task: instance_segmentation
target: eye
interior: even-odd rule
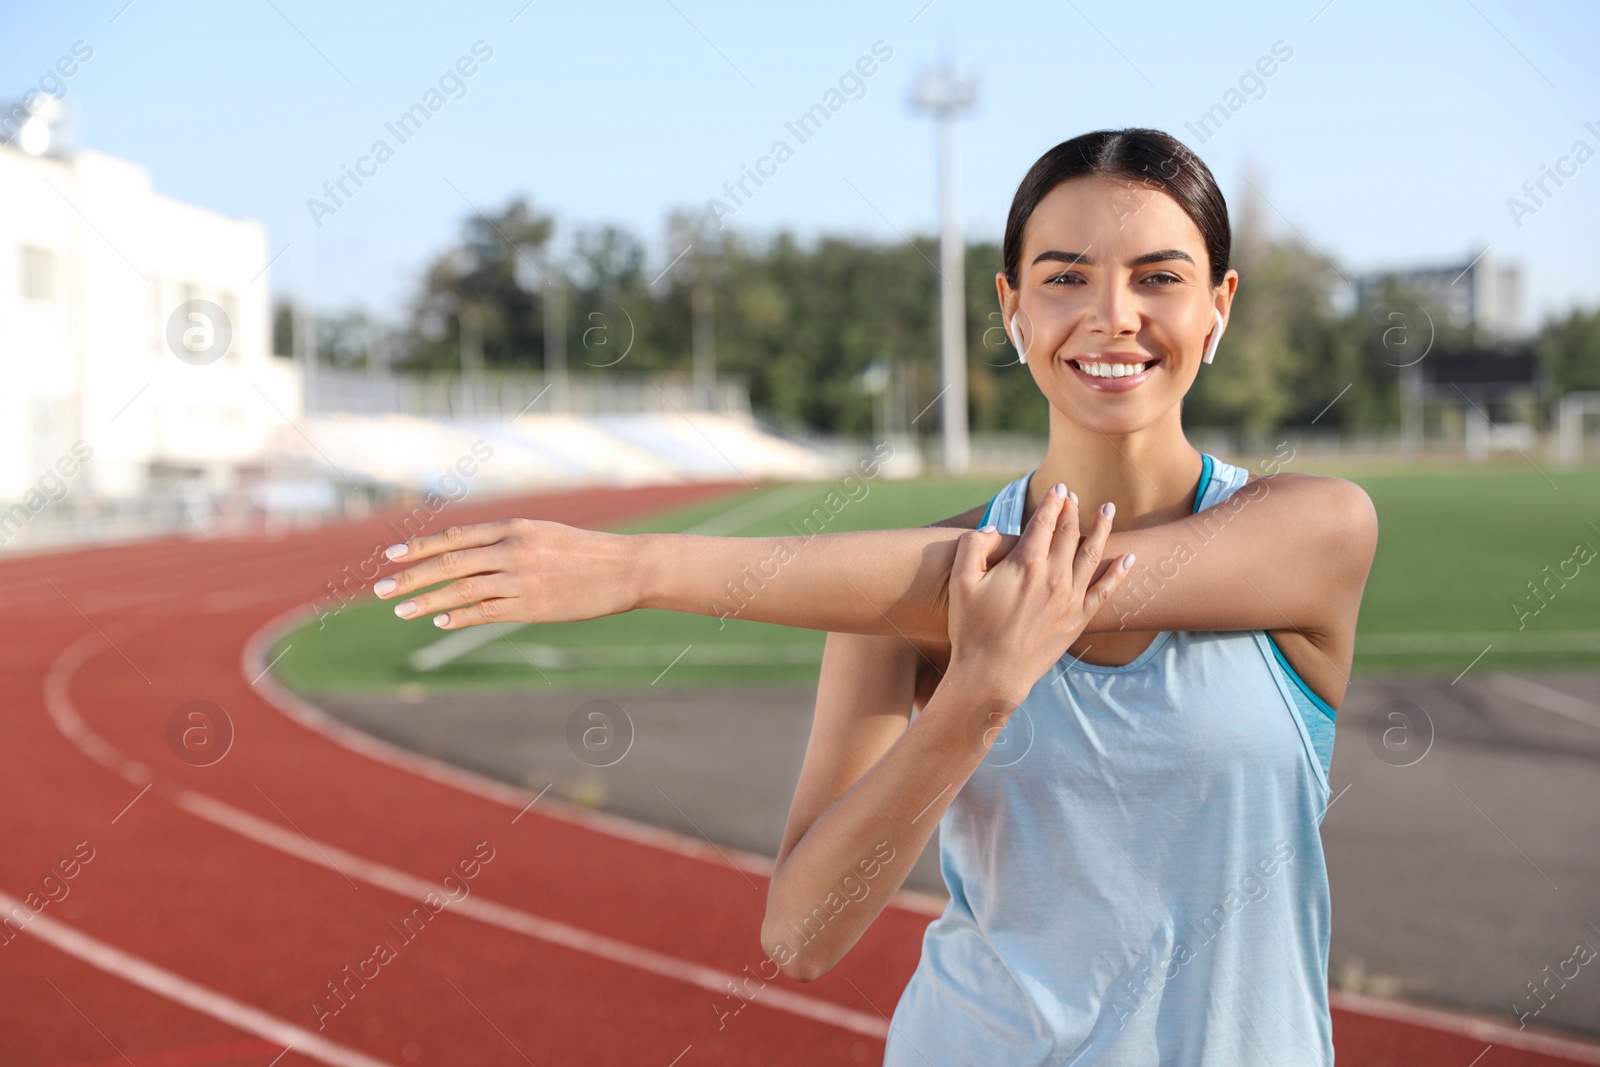
[[[1176,275],[1169,272],[1160,272],[1147,276],[1144,280],[1148,282],[1154,282],[1161,285],[1181,284],[1182,279]]]
[[[1081,275],[1074,271],[1065,271],[1045,279],[1044,285],[1067,284],[1071,284],[1083,281]]]

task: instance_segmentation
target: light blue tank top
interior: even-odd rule
[[[921,958],[892,1018],[884,1066],[1216,1067],[1333,1063],[1327,973],[1331,905],[1319,829],[1327,804],[1334,711],[1304,685],[1265,632],[1161,632],[1146,650],[1126,666],[1094,666],[1067,654],[1032,689],[941,821],[940,865],[952,899],[925,933]],[[1248,471],[1204,455],[1195,513],[1225,500],[1246,483]],[[984,517],[1003,533],[1018,534],[1031,470],[997,494]]]

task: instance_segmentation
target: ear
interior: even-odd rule
[[[1020,295],[1010,284],[1003,271],[998,271],[995,277],[1003,327],[1008,339],[1018,353],[1020,363],[1026,364],[1027,360],[1026,351],[1018,324],[1018,318],[1020,307]]]
[[[1003,321],[1009,322],[1011,316],[1017,312],[1020,302],[1020,293],[1010,285],[1003,271],[996,271],[995,278],[999,308]]]
[[[1230,269],[1226,274],[1221,284],[1217,287],[1214,299],[1214,316],[1211,330],[1208,334],[1205,348],[1202,357],[1202,362],[1209,364],[1213,361],[1223,333],[1231,316],[1231,305],[1238,283],[1237,271]]]

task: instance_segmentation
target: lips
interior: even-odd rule
[[[1077,378],[1089,387],[1101,391],[1120,392],[1135,388],[1150,378],[1159,364],[1159,360],[1129,353],[1067,360]]]

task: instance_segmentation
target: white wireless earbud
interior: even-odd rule
[[[1212,363],[1225,328],[1225,324],[1220,311],[1214,311],[1214,325],[1212,333],[1202,358],[1204,363]]]
[[[1017,316],[1015,312],[1010,320],[1010,332],[1013,343],[1019,354],[1019,363],[1027,364],[1027,355],[1020,330],[1017,321]]]

